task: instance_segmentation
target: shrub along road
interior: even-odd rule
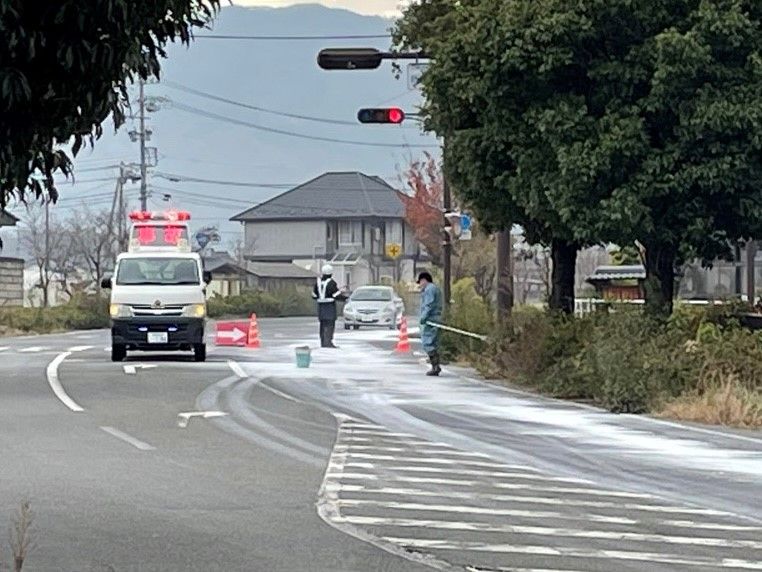
[[[106,331],[0,340],[0,508],[7,514],[28,496],[36,515],[28,570],[233,570],[334,571],[454,569],[465,570],[535,569],[552,570],[757,570],[762,568],[761,518],[762,439],[755,434],[676,425],[538,398],[467,379],[467,373],[452,368],[436,381],[425,377],[416,357],[392,355],[393,331],[339,332],[339,351],[316,350],[311,370],[297,370],[293,363],[293,346],[316,341],[314,322],[306,319],[261,320],[262,350],[216,349],[204,365],[176,356],[137,355],[120,365],[108,362]],[[187,419],[187,427],[179,413],[217,412]]]

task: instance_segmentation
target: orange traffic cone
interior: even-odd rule
[[[252,349],[260,348],[261,346],[259,335],[256,313],[251,314],[247,340],[246,347]]]
[[[407,318],[404,315],[401,320],[399,341],[396,347],[395,351],[399,353],[409,353],[411,350],[408,334]]]

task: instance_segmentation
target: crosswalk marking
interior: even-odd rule
[[[422,455],[446,455],[454,457],[464,457],[486,459],[491,457],[478,453],[472,453],[455,450],[451,450],[447,451],[416,448],[415,452]],[[389,447],[367,446],[351,446],[351,450],[364,451],[395,452],[411,452],[410,446],[406,447]],[[335,448],[340,452],[344,450],[349,450],[349,446],[342,445]]]
[[[425,548],[441,550],[474,551],[496,553],[506,553],[545,556],[571,557],[597,559],[610,559],[629,560],[641,562],[653,562],[688,566],[756,570],[762,570],[762,562],[757,562],[733,558],[716,559],[680,556],[657,553],[616,550],[599,550],[542,546],[534,545],[489,544],[478,542],[465,542],[395,537],[382,537],[387,541],[399,546],[414,548]]]
[[[491,468],[503,468],[506,466],[499,463],[486,462],[467,459],[428,458],[422,457],[413,457],[386,455],[378,455],[367,453],[356,453],[350,450],[342,454],[355,458],[364,459],[393,461],[404,462],[412,462],[433,464],[456,465],[470,465]],[[416,451],[410,451],[412,454]]]
[[[450,530],[527,535],[593,539],[598,540],[629,540],[639,542],[659,543],[713,547],[762,549],[762,542],[751,540],[734,540],[711,537],[697,537],[611,531],[576,529],[539,526],[523,526],[507,524],[493,524],[477,522],[466,522],[423,519],[393,518],[351,515],[339,517],[339,522],[372,526],[385,526],[409,528],[414,527],[442,530]]]
[[[561,513],[553,511],[540,511],[509,509],[503,509],[479,507],[452,505],[436,505],[416,503],[410,503],[391,501],[386,502],[362,499],[346,499],[342,498],[337,501],[338,506],[351,507],[373,506],[386,509],[434,512],[449,512],[461,514],[473,514],[499,516],[510,516],[530,518],[554,518],[568,520],[583,520],[620,524],[634,524],[633,519],[591,514],[582,514],[574,515]]]

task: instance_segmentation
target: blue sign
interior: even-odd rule
[[[471,231],[472,225],[472,221],[471,216],[467,214],[461,213],[461,217],[460,221],[461,225],[461,231]]]

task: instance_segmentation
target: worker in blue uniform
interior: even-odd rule
[[[438,376],[441,372],[439,348],[439,329],[431,323],[441,323],[442,309],[442,292],[433,282],[432,274],[426,272],[420,272],[417,281],[421,289],[421,304],[420,317],[421,339],[423,348],[429,357],[431,367],[426,376]]]

